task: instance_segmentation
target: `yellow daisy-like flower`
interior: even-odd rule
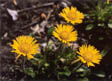
[[[78,8],[71,7],[71,10],[69,7],[65,7],[67,8],[64,8],[60,14],[63,18],[64,17],[67,22],[71,22],[72,24],[81,23],[82,23],[82,19],[84,19],[84,16],[82,12],[81,14],[81,12],[76,9]]]
[[[76,52],[80,55],[79,58],[83,63],[87,63],[88,68],[90,66],[95,66],[93,63],[99,64],[102,58],[102,56],[98,50],[93,46],[90,45],[86,46],[88,45],[83,45],[78,49],[80,50]]]
[[[107,4],[109,4],[109,2],[111,1],[107,0]]]
[[[16,62],[17,60],[20,56],[26,56],[29,61],[31,59],[35,57],[33,55],[37,54],[39,52],[38,49],[39,46],[38,43],[35,43],[38,41],[34,40],[34,38],[30,36],[26,36],[22,35],[24,36],[20,36],[15,39],[17,40],[13,40],[13,44],[10,44],[10,46],[14,49],[10,52],[14,52],[18,54],[17,58],[16,56]]]
[[[65,25],[59,24],[61,25],[57,25],[57,28],[56,26],[54,32],[53,30],[53,35],[57,38],[64,43],[69,45],[69,42],[73,42],[77,40],[77,31],[73,31],[74,29],[74,27],[70,25]]]

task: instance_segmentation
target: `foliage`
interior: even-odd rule
[[[112,5],[111,1],[108,5],[106,2],[99,0],[93,0],[93,2],[89,1],[81,5],[85,7],[81,8],[84,10],[85,14],[85,19],[81,26],[83,27],[79,28],[79,31],[82,31],[85,36],[83,36],[85,39],[89,41],[89,43],[94,45],[102,50],[106,49],[107,53],[110,49],[111,47],[112,49],[111,45],[112,35],[111,37],[112,33],[112,30],[111,25],[112,27],[111,23],[112,25]]]

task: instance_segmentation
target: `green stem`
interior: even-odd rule
[[[76,67],[74,68],[72,72],[73,72],[79,69],[82,65],[82,63],[81,63]]]
[[[71,62],[73,63],[70,64],[74,64],[80,61],[80,59],[77,59]]]
[[[24,71],[25,66],[26,58],[24,58],[23,60],[22,67]]]

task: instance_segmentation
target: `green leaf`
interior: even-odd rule
[[[80,67],[77,71],[76,69],[76,72],[84,72],[85,70],[85,69],[81,67],[81,69]]]
[[[104,37],[99,37],[99,40],[104,40]]]
[[[52,35],[53,29],[54,31],[54,27],[50,27],[48,30],[48,35]]]
[[[108,24],[108,27],[111,28],[112,28],[112,24]]]
[[[91,24],[87,25],[88,26],[84,29],[87,30],[91,30],[94,26]]]
[[[47,63],[44,64],[46,68],[47,67],[50,65]]]
[[[78,81],[89,81],[88,78],[81,78],[83,79],[79,79]]]
[[[69,70],[67,66],[66,67],[65,65],[64,70],[63,72],[58,72],[58,75],[60,75],[63,76],[61,75],[70,76],[71,75],[71,71]]]
[[[69,71],[67,72],[65,72],[66,77],[67,76],[70,76],[71,74],[71,72]]]
[[[32,77],[33,78],[34,78],[36,74],[35,73],[31,67],[27,68],[24,69],[24,73]]]
[[[94,73],[94,75],[98,77],[103,78],[105,77],[105,73],[103,72],[97,72],[99,73]]]
[[[98,26],[104,27],[104,23],[99,23]]]
[[[58,72],[59,76],[60,75],[70,76],[71,74],[71,72],[69,71],[65,72]]]
[[[108,24],[108,27],[111,28],[112,28],[112,20],[110,20]]]
[[[37,61],[41,60],[38,58],[33,58],[33,60]]]
[[[65,66],[64,69],[65,70],[64,75],[69,76],[71,75],[71,71],[69,70],[67,66]]]
[[[101,53],[103,57],[112,49],[110,47],[106,46],[101,52]]]

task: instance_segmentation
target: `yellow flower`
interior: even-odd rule
[[[53,30],[53,35],[57,38],[62,42],[69,45],[69,42],[73,42],[77,40],[77,31],[73,31],[74,29],[74,27],[70,25],[65,25],[59,24],[61,25],[57,25],[57,28],[56,26],[54,32]]]
[[[37,54],[39,51],[37,50],[39,46],[38,43],[35,43],[38,41],[34,40],[34,38],[30,36],[26,36],[22,35],[24,36],[20,36],[15,39],[17,40],[13,40],[13,44],[10,44],[10,46],[14,49],[10,52],[14,52],[18,54],[17,58],[16,56],[16,62],[17,60],[20,56],[26,56],[29,61],[31,59],[35,57],[33,55]]]
[[[99,64],[102,58],[102,56],[98,50],[93,46],[90,45],[86,46],[88,45],[83,45],[78,49],[80,50],[76,52],[80,55],[79,58],[83,63],[87,63],[88,68],[90,66],[95,66],[93,63]]]
[[[64,8],[60,14],[63,18],[64,17],[67,22],[71,22],[72,24],[81,23],[82,23],[82,19],[84,19],[84,16],[82,12],[81,14],[81,12],[76,9],[78,8],[71,7],[71,10],[69,7],[65,7],[67,8]]]
[[[107,0],[107,4],[109,4],[109,0]]]

